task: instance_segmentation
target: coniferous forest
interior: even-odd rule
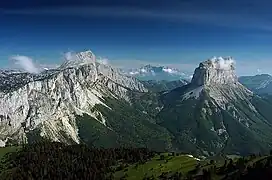
[[[112,179],[112,172],[121,168],[122,169],[127,164],[138,162],[145,162],[155,155],[155,153],[144,148],[135,149],[133,148],[117,148],[107,149],[89,148],[85,145],[74,145],[68,146],[64,144],[60,143],[41,142],[30,145],[25,145],[22,149],[17,152],[9,153],[4,157],[0,166],[0,170],[1,178],[8,179],[24,180],[25,179],[33,180],[42,179],[90,179]]]
[[[42,141],[34,144],[25,145],[14,152],[7,153],[2,159],[0,165],[0,179],[7,180],[31,180],[48,179],[53,180],[66,179],[71,180],[80,179],[84,180],[123,179],[133,179],[128,172],[132,169],[143,168],[145,164],[149,164],[157,157],[157,161],[161,162],[160,166],[163,166],[162,162],[166,163],[176,159],[181,155],[178,153],[168,153],[168,154],[151,151],[145,148],[90,148],[85,145],[66,145],[62,143]],[[202,160],[194,165],[192,169],[185,173],[182,171],[161,171],[159,175],[154,174],[150,176],[145,175],[142,179],[171,179],[175,180],[184,179],[201,179],[205,180],[220,179],[228,180],[235,179],[271,179],[272,171],[272,157],[269,155],[253,155],[239,158],[234,160],[226,158],[222,164],[214,160]],[[117,172],[124,172],[123,176],[119,177],[114,174]],[[185,167],[185,160],[177,163]],[[141,173],[141,170],[135,172]],[[133,175],[137,177],[137,173]],[[151,167],[150,171],[154,170]]]

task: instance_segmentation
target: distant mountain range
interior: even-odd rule
[[[258,94],[272,94],[272,76],[267,74],[260,74],[262,75],[248,76],[243,76],[239,77],[239,82],[240,82],[249,89]]]
[[[75,59],[67,61],[58,68],[46,70],[38,74],[34,74],[19,72],[0,72],[0,146],[25,142],[29,143],[41,139],[46,139],[63,142],[67,144],[84,143],[90,145],[106,147],[130,146],[137,147],[146,147],[159,151],[179,151],[192,152],[207,156],[219,153],[246,154],[269,151],[272,145],[272,125],[271,114],[272,104],[271,98],[262,97],[255,94],[240,83],[235,73],[235,69],[232,58],[214,58],[203,62],[196,68],[191,82],[182,80],[180,73],[174,81],[152,79],[148,81],[142,81],[108,65],[99,63],[91,51],[76,53]],[[164,67],[156,68],[147,65],[143,71],[172,76],[174,69],[170,70]],[[247,81],[248,87],[254,81]],[[255,87],[268,87],[262,85]]]
[[[137,78],[140,80],[158,80],[156,81],[165,80],[169,81],[182,80],[187,80],[187,81],[191,80],[192,76],[191,74],[184,72],[181,71],[175,68],[172,68],[164,66],[157,66],[147,65],[140,68],[132,69],[130,69],[123,72],[126,74]]]
[[[156,85],[154,84],[162,86],[161,85],[166,83],[171,86],[170,84],[174,84],[178,82],[182,82],[183,83],[179,85],[184,85],[187,83],[185,82],[190,82],[193,76],[189,73],[187,72],[183,72],[180,70],[176,68],[172,68],[164,66],[158,66],[146,65],[140,68],[126,70],[122,70],[122,73],[135,77],[140,80],[144,82],[144,81],[148,81],[150,86],[151,84]],[[241,76],[238,78],[239,82],[249,89],[250,90],[257,94],[272,94],[272,76],[267,74],[259,74],[261,75],[249,76]],[[161,89],[164,90],[164,88]]]

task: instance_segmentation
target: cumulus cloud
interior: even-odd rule
[[[132,71],[128,73],[131,75],[136,75],[140,73],[137,71]]]
[[[217,57],[219,58],[214,57],[213,59],[212,57],[212,62],[214,67],[218,69],[225,70],[231,70],[232,68],[235,64],[235,60],[229,57],[227,58]]]
[[[11,56],[10,58],[15,64],[20,66],[20,68],[22,68],[26,71],[30,73],[34,73],[36,74],[40,72],[40,70],[37,65],[34,64],[36,63],[34,63],[32,58],[25,56],[17,55],[15,56]]]
[[[143,68],[139,70],[143,73],[146,73],[147,71],[147,70]]]
[[[162,69],[164,72],[171,73],[169,74],[177,73],[177,71],[173,69],[169,68],[164,68]]]

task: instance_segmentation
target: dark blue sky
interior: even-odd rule
[[[239,74],[256,74],[257,70],[266,73],[272,73],[272,13],[271,9],[272,3],[268,0],[241,0],[237,1],[197,0],[113,0],[88,1],[84,0],[67,1],[60,0],[56,1],[42,0],[10,0],[0,4],[0,66],[4,67],[8,65],[9,56],[18,54],[32,57],[36,61],[43,64],[59,64],[61,60],[61,53],[69,50],[78,51],[89,49],[93,50],[95,54],[109,59],[111,63],[126,66],[132,66],[147,63],[169,64],[184,69],[193,69],[198,63],[212,56],[233,56],[237,62],[237,70]]]

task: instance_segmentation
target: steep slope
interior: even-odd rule
[[[208,60],[200,64],[196,69],[191,83],[175,90],[163,95],[164,107],[158,115],[158,123],[168,129],[175,137],[175,146],[186,151],[196,151],[203,154],[215,154],[219,152],[245,154],[267,150],[271,147],[272,139],[271,113],[267,111],[271,106],[268,102],[255,95],[249,90],[239,83],[235,73],[234,63],[232,58],[223,58],[219,57]]]
[[[250,76],[245,76],[239,77],[239,82],[249,89],[253,91],[254,93],[261,94],[272,94],[272,76],[271,76],[267,74],[260,74],[262,75]]]
[[[3,144],[29,142],[41,138],[47,138],[53,141],[59,141],[67,143],[79,143],[83,141],[89,143],[94,141],[93,136],[96,141],[103,142],[98,144],[106,147],[109,143],[116,144],[121,143],[138,145],[141,143],[133,143],[136,139],[142,142],[141,145],[145,144],[149,141],[158,138],[154,135],[162,136],[165,134],[166,138],[162,140],[163,148],[168,147],[168,135],[165,129],[158,126],[146,112],[138,111],[136,107],[132,107],[131,100],[134,94],[143,94],[148,92],[144,85],[134,78],[119,73],[111,67],[97,62],[94,55],[91,51],[87,51],[76,54],[74,58],[66,62],[57,69],[48,70],[40,74],[18,73],[2,74],[0,86],[0,144]],[[86,130],[86,122],[89,126]]]

